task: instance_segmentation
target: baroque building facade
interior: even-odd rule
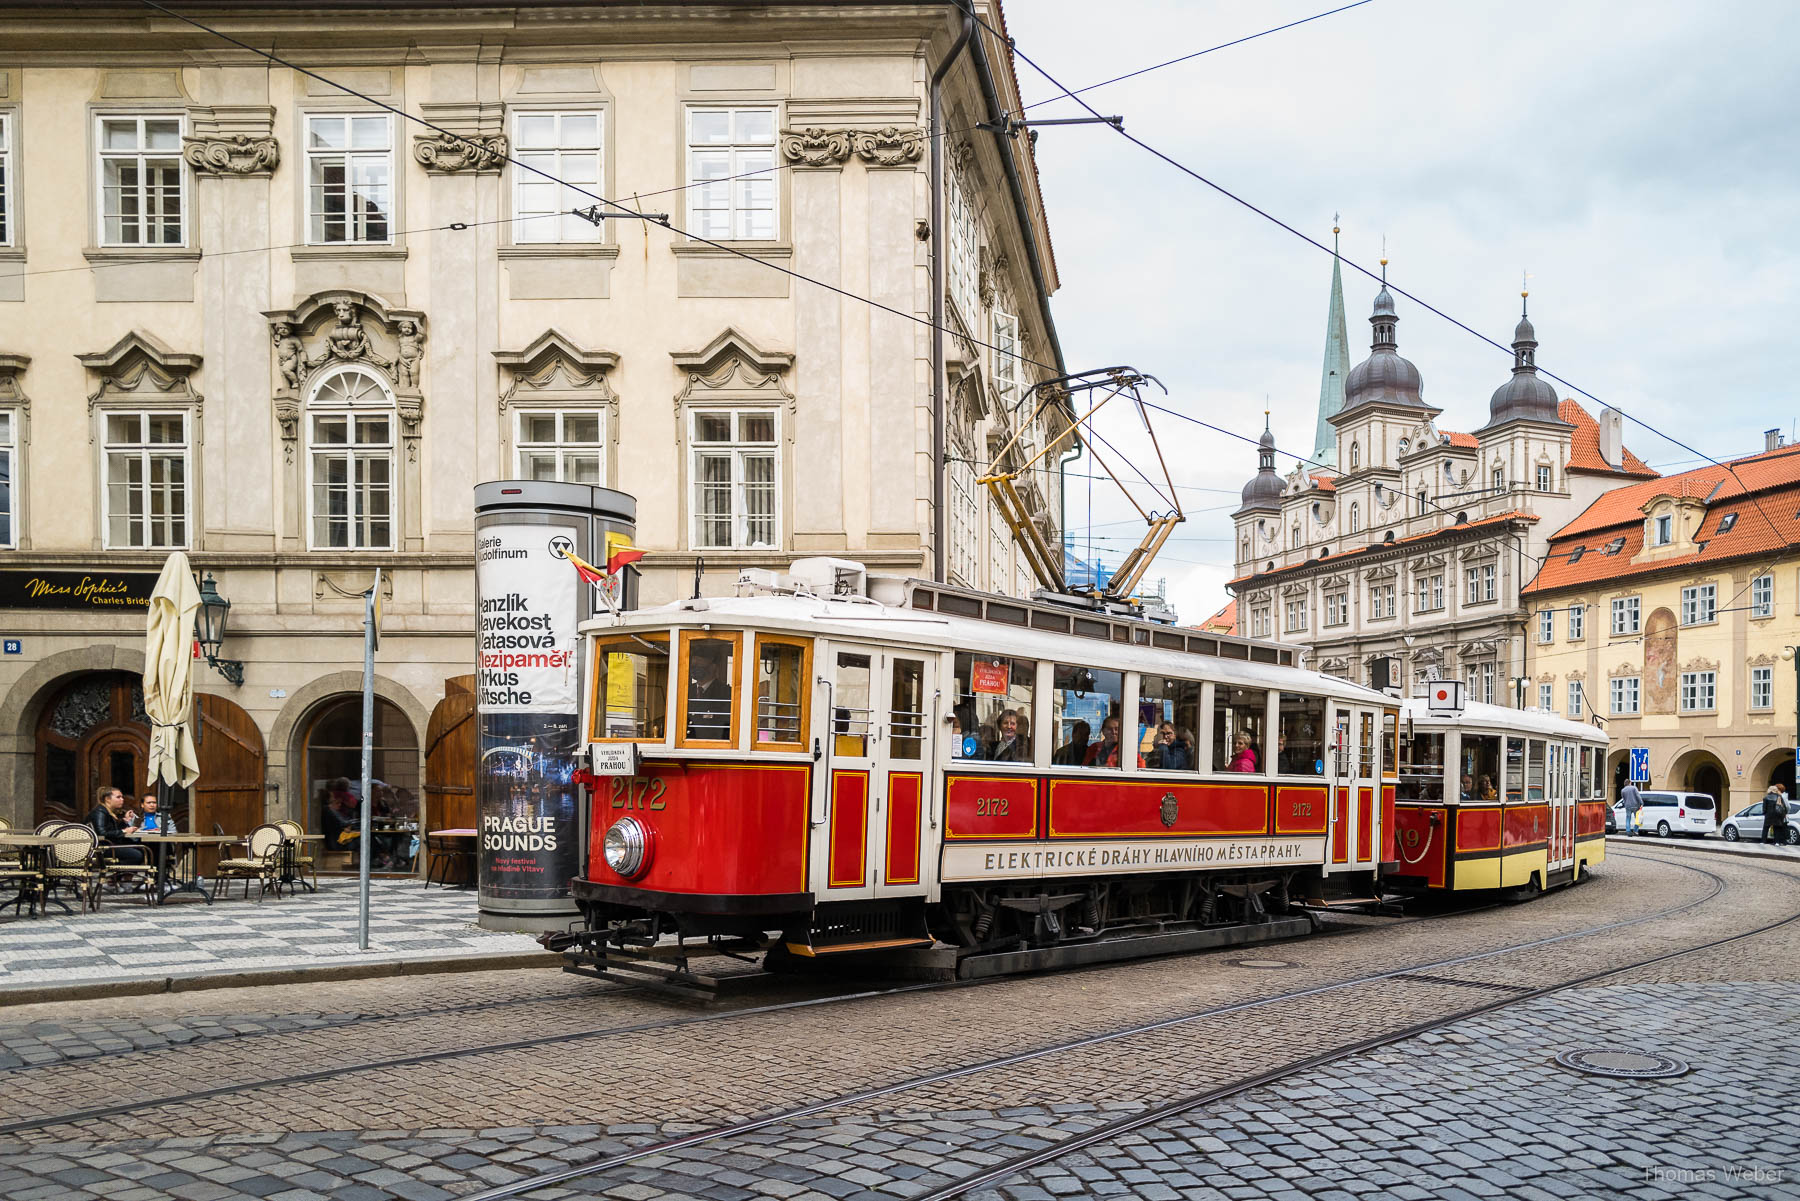
[[[1764,452],[1620,488],[1599,498],[1552,536],[1543,568],[1525,590],[1530,653],[1527,674],[1534,703],[1577,718],[1596,716],[1605,723],[1612,744],[1608,778],[1616,796],[1628,772],[1631,747],[1648,749],[1651,786],[1709,793],[1723,804],[1722,818],[1758,800],[1770,783],[1781,782],[1793,796],[1796,738],[1795,648],[1800,631],[1800,446],[1783,446],[1779,432],[1769,431]]]
[[[975,480],[1004,446],[1015,463],[1067,429],[1067,403],[1022,404],[1033,382],[1064,373],[1047,302],[1057,277],[1029,139],[978,130],[1021,106],[1008,48],[945,3],[680,5],[315,5],[255,0],[206,6],[202,19],[244,45],[140,7],[12,3],[0,59],[0,598],[7,639],[0,665],[0,815],[18,825],[87,811],[97,783],[141,789],[148,732],[140,707],[144,595],[169,551],[183,549],[232,604],[225,656],[244,662],[241,686],[198,666],[203,773],[189,821],[234,830],[287,814],[315,829],[334,778],[355,775],[363,595],[383,569],[376,776],[434,825],[467,824],[465,780],[433,779],[428,752],[466,717],[473,660],[473,485],[517,477],[601,484],[636,496],[645,604],[683,596],[702,572],[718,586],[741,570],[819,553],[1016,594],[1036,585]],[[1060,545],[1060,473],[1054,455],[1020,487],[1048,544]]]
[[[1490,397],[1486,422],[1472,434],[1439,426],[1442,410],[1424,401],[1422,373],[1398,349],[1399,312],[1384,283],[1371,305],[1371,353],[1352,369],[1347,359],[1340,272],[1334,262],[1320,398],[1320,446],[1285,474],[1278,469],[1275,436],[1265,428],[1255,475],[1245,484],[1233,519],[1237,576],[1228,584],[1241,633],[1309,646],[1312,667],[1364,683],[1375,681],[1376,660],[1386,660],[1392,683],[1410,691],[1427,679],[1462,679],[1472,699],[1501,704],[1524,703],[1516,684],[1525,670],[1525,612],[1520,596],[1544,555],[1548,535],[1610,487],[1656,474],[1622,445],[1620,414],[1604,409],[1597,420],[1573,400],[1561,400],[1536,370],[1536,330],[1523,314],[1514,333],[1512,375]]]

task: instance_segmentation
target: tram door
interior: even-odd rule
[[[1326,871],[1365,870],[1377,859],[1375,829],[1379,808],[1379,768],[1376,750],[1378,713],[1370,708],[1333,705],[1330,731],[1332,759],[1332,795]]]
[[[1549,832],[1547,846],[1547,867],[1551,872],[1573,867],[1576,823],[1575,748],[1564,744],[1552,742],[1549,746]]]
[[[821,901],[924,894],[922,836],[928,805],[928,770],[933,732],[929,719],[933,662],[926,657],[857,644],[831,643],[827,654],[829,702],[825,822],[815,836],[813,862],[824,865],[824,887],[818,890]]]

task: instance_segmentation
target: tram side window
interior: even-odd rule
[[[901,760],[917,760],[922,758],[925,732],[924,663],[920,660],[896,657],[893,661],[889,716],[890,741],[889,752],[891,758]]]
[[[1031,723],[1034,702],[1036,661],[960,652],[955,657],[956,694],[954,735],[964,756],[999,762],[1033,762]]]
[[[1058,663],[1054,665],[1051,710],[1052,764],[1065,766],[1117,768],[1121,766],[1123,681],[1121,672]]]
[[[1444,800],[1445,734],[1422,731],[1401,744],[1400,776],[1396,797],[1402,800],[1437,801]]]
[[[1382,718],[1381,753],[1382,757],[1381,768],[1384,776],[1391,778],[1397,776],[1398,762],[1398,712],[1393,710],[1385,710]]]
[[[1217,771],[1263,773],[1266,748],[1267,693],[1263,690],[1218,685],[1215,692],[1213,769]]]
[[[1529,740],[1528,745],[1528,757],[1526,767],[1526,798],[1530,800],[1544,800],[1546,795],[1546,743],[1542,740]]]
[[[858,758],[866,756],[873,723],[871,696],[872,678],[872,657],[866,654],[838,652],[832,690],[832,725],[834,754]]]
[[[1320,776],[1324,773],[1325,732],[1326,728],[1325,701],[1321,698],[1291,693],[1281,693],[1279,701],[1279,724],[1277,744],[1277,771],[1284,775]]]
[[[683,700],[684,741],[688,742],[729,743],[733,738],[735,668],[737,660],[738,635],[720,636],[689,632],[683,634],[682,643],[686,678]]]
[[[597,642],[595,649],[594,689],[591,701],[590,737],[596,741],[617,740],[662,741],[666,734],[667,690],[669,667],[669,649],[667,635],[634,635]]]
[[[1463,800],[1489,801],[1498,800],[1497,782],[1500,772],[1501,737],[1494,735],[1466,734],[1462,736],[1459,770],[1459,797]]]
[[[759,636],[757,643],[757,666],[755,740],[760,748],[767,749],[777,746],[805,746],[806,663],[808,647],[805,643],[775,640]]]
[[[1200,682],[1160,676],[1144,675],[1140,677],[1138,705],[1138,749],[1144,766],[1151,769],[1190,771],[1198,770],[1198,733],[1201,716],[1202,686]]]
[[[1505,803],[1521,803],[1524,797],[1524,756],[1525,748],[1523,738],[1507,738],[1505,742],[1506,748],[1504,796]]]

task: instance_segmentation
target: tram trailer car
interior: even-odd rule
[[[1536,891],[1577,882],[1605,857],[1606,793],[1604,775],[1608,739],[1595,727],[1546,714],[1471,702],[1457,711],[1434,711],[1426,697],[1403,701],[1398,794],[1394,811],[1395,867],[1383,876],[1383,884],[1394,891],[1417,893],[1475,892],[1521,889]]]
[[[589,670],[583,714],[593,766],[589,862],[571,889],[585,920],[576,955],[649,947],[660,937],[740,939],[802,957],[949,943],[965,955],[1263,921],[1300,900],[1370,896],[1391,859],[1400,701],[1296,666],[1291,646],[1208,634],[1049,600],[1020,600],[911,579],[872,577],[845,560],[800,560],[789,575],[746,571],[734,597],[692,599],[585,623]]]

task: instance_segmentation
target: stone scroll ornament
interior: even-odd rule
[[[813,167],[836,166],[845,161],[851,152],[851,134],[847,131],[829,131],[816,126],[795,130],[783,130],[780,140],[780,147],[785,160],[796,165]]]
[[[483,172],[497,172],[506,161],[509,151],[509,142],[505,135],[480,135],[458,136],[447,133],[438,133],[414,138],[413,158],[429,171],[434,173]]]
[[[895,166],[918,161],[922,156],[924,141],[922,132],[916,128],[902,129],[890,126],[876,131],[859,131],[853,135],[854,149],[859,158],[875,166]]]
[[[182,157],[196,171],[204,174],[246,176],[272,173],[280,161],[279,145],[273,136],[256,136],[241,133],[229,136],[185,138]]]

